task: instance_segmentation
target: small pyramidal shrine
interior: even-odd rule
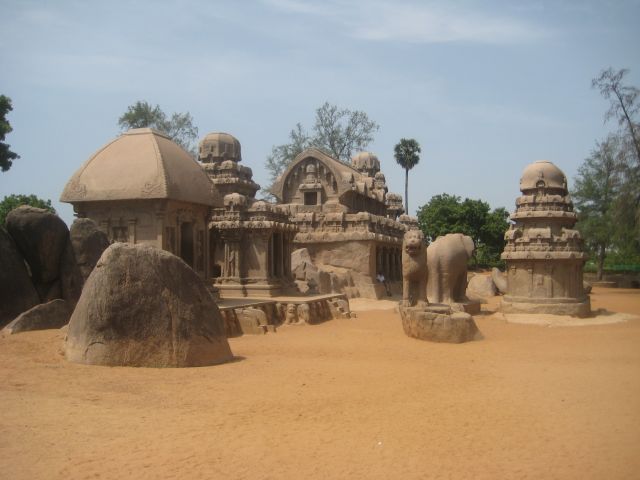
[[[519,313],[546,313],[562,315],[587,316],[590,312],[590,300],[583,287],[583,267],[587,257],[583,249],[583,241],[578,230],[574,229],[577,217],[568,193],[566,175],[550,161],[536,161],[525,168],[520,181],[521,196],[516,199],[516,211],[509,217],[515,222],[505,234],[506,245],[501,258],[506,261],[507,273],[507,294],[503,297],[502,308],[504,312]]]

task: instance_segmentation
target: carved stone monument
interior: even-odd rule
[[[590,314],[590,300],[583,290],[583,266],[587,257],[583,250],[583,242],[579,232],[573,228],[577,220],[568,192],[566,177],[558,167],[547,161],[537,161],[526,167],[520,181],[521,196],[516,199],[516,210],[510,217],[515,222],[505,234],[507,243],[501,258],[507,262],[507,293],[502,300],[502,311],[507,312],[532,313],[547,313],[563,315],[586,316]]]
[[[433,244],[436,248],[425,248],[423,234],[418,230],[411,230],[406,233],[404,238],[402,259],[403,271],[403,299],[399,306],[404,332],[410,337],[437,342],[460,343],[482,338],[473,318],[467,311],[469,303],[464,296],[466,284],[466,260],[473,250],[473,241],[468,237],[458,234],[453,234],[438,238]],[[439,303],[428,303],[427,298],[427,291],[438,292],[434,299]],[[431,283],[437,283],[436,289]],[[434,259],[428,258],[431,253]]]
[[[380,170],[380,160],[371,152],[360,152],[353,157],[351,165],[346,165],[313,147],[300,153],[277,180],[271,190],[274,195],[290,212],[290,218],[299,232],[294,237],[295,248],[306,248],[318,270],[329,272],[335,278],[342,277],[331,283],[354,284],[355,292],[341,291],[354,296],[381,298],[385,293],[384,286],[376,281],[377,274],[382,274],[392,289],[399,289],[402,276],[401,251],[403,235],[416,220],[403,214],[402,196],[388,192],[384,175]],[[348,280],[343,274],[348,271]]]

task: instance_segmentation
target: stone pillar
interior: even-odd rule
[[[163,242],[164,218],[164,214],[159,212],[160,213],[156,213],[155,218],[156,243],[157,248],[165,249],[165,245]]]
[[[136,219],[134,218],[128,220],[128,230],[127,234],[128,240],[129,243],[134,244],[136,243]]]
[[[390,270],[390,255],[389,248],[384,246],[383,251],[383,274],[385,277],[385,279],[390,279],[391,275]]]

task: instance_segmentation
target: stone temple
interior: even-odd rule
[[[274,188],[277,204],[255,199],[260,186],[253,181],[251,169],[242,165],[241,146],[237,139],[227,133],[210,133],[200,142],[198,161],[163,134],[147,128],[129,130],[107,144],[90,157],[72,176],[61,195],[61,201],[71,203],[77,216],[92,219],[112,242],[146,243],[178,255],[224,297],[271,297],[294,292],[291,259],[294,248],[307,247],[314,263],[331,272],[333,279],[321,293],[348,293],[352,296],[381,297],[385,288],[376,282],[376,274],[381,271],[393,286],[401,283],[401,243],[405,230],[418,226],[414,218],[403,215],[402,197],[388,192],[378,158],[367,152],[355,155],[352,165],[346,165],[313,148],[301,153],[279,179]]]
[[[566,177],[560,169],[549,161],[537,161],[526,167],[520,181],[521,196],[516,199],[516,210],[510,217],[515,222],[505,234],[506,245],[501,258],[506,261],[507,275],[507,294],[503,297],[502,311],[517,313],[547,313],[563,315],[586,316],[590,314],[590,300],[583,290],[583,267],[587,257],[583,249],[583,242],[579,232],[573,228],[578,218],[568,193]]]
[[[401,252],[404,233],[410,228],[418,226],[414,217],[403,215],[402,196],[388,192],[384,175],[380,170],[380,160],[371,152],[361,152],[353,157],[351,165],[347,165],[312,147],[299,154],[275,183],[271,191],[281,205],[290,212],[290,218],[298,232],[294,238],[294,248],[306,248],[314,264],[339,282],[351,285],[356,290],[355,295],[370,298],[381,298],[384,294],[384,287],[375,281],[378,272],[383,274],[394,290],[401,291],[402,271]]]

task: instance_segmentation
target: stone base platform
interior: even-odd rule
[[[235,337],[245,334],[264,334],[270,332],[275,332],[278,327],[284,325],[303,325],[320,323],[327,320],[338,318],[350,318],[351,314],[347,297],[343,294],[327,294],[323,295],[289,296],[281,296],[270,298],[233,298],[225,297],[217,303],[224,320],[227,337]]]
[[[544,299],[538,300],[531,298],[516,298],[505,295],[501,301],[500,310],[504,313],[529,314],[546,314],[561,315],[579,317],[588,317],[591,313],[590,296],[580,301],[569,299],[562,301],[559,299],[556,301],[551,301]]]
[[[435,342],[456,343],[461,343],[474,340],[478,340],[483,338],[471,315],[465,312],[453,311],[449,305],[430,304],[422,307],[405,307],[401,305],[399,309],[405,334],[411,337]]]

